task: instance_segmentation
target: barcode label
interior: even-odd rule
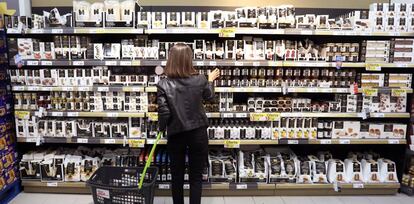
[[[161,189],[170,189],[170,185],[168,184],[159,184],[158,188]]]
[[[357,188],[360,189],[364,188],[364,184],[362,183],[354,183],[353,186],[353,188]]]
[[[248,189],[247,184],[237,184],[236,187],[236,189],[240,189],[239,190],[243,189],[247,189],[247,187]]]
[[[388,144],[400,144],[399,140],[395,139],[389,139],[388,142]]]
[[[123,66],[131,66],[132,64],[132,62],[130,61],[120,61],[120,65]]]
[[[99,92],[108,92],[109,91],[109,87],[98,87],[97,90]]]
[[[57,187],[58,185],[58,183],[56,182],[48,182],[47,185],[47,187]]]
[[[288,140],[288,144],[299,144],[299,141],[297,140]]]
[[[204,66],[204,62],[200,61],[202,62],[199,61],[197,63],[196,61],[196,66]]]
[[[77,143],[81,143],[85,144],[88,143],[88,139],[80,138],[78,138],[77,141]]]
[[[242,62],[235,62],[235,66],[243,66],[245,64]]]
[[[107,117],[118,117],[119,114],[117,113],[107,113]]]
[[[73,61],[73,65],[76,66],[84,66],[84,61]]]
[[[30,66],[38,66],[39,64],[39,62],[37,61],[27,61],[27,65]]]
[[[106,61],[105,64],[107,66],[116,66],[117,64],[117,62],[115,61]]]
[[[104,143],[107,144],[115,144],[116,142],[116,140],[114,139],[104,139]]]
[[[79,113],[77,112],[68,112],[67,115],[69,117],[78,117],[79,115]]]
[[[339,140],[339,144],[350,144],[350,140]]]
[[[63,116],[63,112],[51,112],[51,115],[55,117],[58,117]]]
[[[212,66],[217,66],[217,62],[213,61],[209,63],[211,67]]]
[[[260,62],[253,62],[253,66],[258,67],[256,66],[260,66]]]
[[[43,61],[42,60],[41,65],[46,66],[51,66],[52,65],[52,61]]]
[[[55,34],[59,34],[63,33],[63,29],[52,29],[52,33]]]
[[[325,140],[321,140],[320,143],[321,144],[332,144],[332,141],[328,139],[323,139]]]

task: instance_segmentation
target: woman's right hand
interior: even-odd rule
[[[211,82],[212,82],[220,76],[220,70],[217,68],[215,69],[211,72],[208,74],[208,81]]]

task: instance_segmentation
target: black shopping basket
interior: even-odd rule
[[[154,197],[155,183],[158,173],[158,167],[150,167],[155,149],[158,142],[161,137],[162,133],[158,133],[156,141],[153,146],[147,161],[145,167],[117,167],[105,166],[98,168],[86,183],[91,187],[93,198],[95,204],[153,204]]]

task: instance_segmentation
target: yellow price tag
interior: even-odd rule
[[[144,139],[129,139],[128,141],[129,147],[134,148],[144,148],[146,143],[146,140]]]
[[[392,91],[391,96],[398,97],[402,97],[406,96],[407,93],[406,90],[402,89],[392,89]]]
[[[268,121],[269,117],[269,114],[267,113],[251,113],[250,116],[250,121]]]
[[[30,112],[28,111],[15,111],[15,116],[20,119],[29,119],[30,115]]]
[[[378,96],[378,89],[363,89],[362,92],[364,96]]]
[[[158,121],[158,113],[156,112],[149,112],[148,111],[147,116],[151,121]]]
[[[235,36],[235,30],[236,32],[235,28],[222,28],[221,30],[220,28],[219,37],[226,38],[234,38]]]
[[[269,113],[268,116],[268,121],[279,121],[281,116],[281,114],[279,113]]]
[[[367,63],[366,66],[366,70],[369,71],[381,71],[381,64],[375,63]]]
[[[224,147],[227,148],[240,148],[240,140],[225,140],[224,143]]]
[[[133,60],[132,63],[133,66],[140,66],[141,65],[141,61],[139,60]]]

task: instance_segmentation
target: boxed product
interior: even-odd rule
[[[261,152],[251,152],[247,151],[243,152],[244,151],[239,151],[239,181],[242,182],[267,182],[267,178],[268,168],[266,160],[266,157],[261,155]]]
[[[80,169],[80,177],[81,181],[87,181],[98,168],[99,166],[99,160],[98,158],[86,157],[83,160],[82,158]]]
[[[166,17],[164,12],[152,12],[152,20],[151,18],[152,29],[165,29],[166,27]]]
[[[181,12],[181,26],[186,27],[195,27],[196,23],[196,21],[195,12]]]
[[[340,160],[338,160],[332,159],[328,161],[328,174],[327,172],[328,181],[331,183],[346,183],[348,180],[346,174],[345,167],[345,163]]]
[[[368,137],[365,138],[373,139],[377,139],[381,137],[383,134],[384,136],[384,124],[375,124],[371,123],[370,125],[369,123],[369,130]]]
[[[210,28],[210,24],[209,20],[210,22],[209,12],[198,12],[197,15],[197,27],[202,29],[206,29]]]
[[[379,169],[378,162],[374,160],[370,159],[368,160],[364,159],[363,158],[361,162],[362,168],[362,173],[363,181],[366,183],[378,183],[380,182]]]
[[[343,138],[356,139],[360,138],[360,122],[358,121],[334,121],[333,125],[332,134],[332,138]]]
[[[151,12],[138,12],[137,15],[137,24],[138,28],[150,29],[151,27]]]
[[[361,164],[358,160],[354,159],[345,159],[345,171],[347,176],[347,182],[354,183],[356,183],[363,182],[362,169]]]
[[[66,156],[64,160],[64,167],[65,173],[64,171],[65,178],[65,182],[74,182],[81,181],[81,166],[82,158],[81,156],[67,155]]]
[[[387,108],[388,112],[406,112],[407,110],[407,95],[403,95],[405,96],[391,96],[389,100],[388,100],[390,108],[388,110]]]
[[[64,180],[64,162],[65,156],[63,155],[56,155],[53,153],[44,156],[44,160],[42,161],[40,165],[41,173],[41,181],[44,182],[56,181],[63,182]]]
[[[209,181],[212,182],[235,182],[236,180],[236,160],[228,153],[210,153],[209,158]]]
[[[181,15],[180,17],[181,13],[179,12],[167,12],[166,17],[167,15],[166,19],[167,17],[166,23],[166,27],[177,27],[181,25]]]
[[[380,181],[383,182],[398,182],[398,179],[396,171],[396,163],[390,160],[381,158],[381,159],[378,160],[379,169],[379,173]]]
[[[382,136],[379,138],[390,139],[404,139],[406,136],[407,129],[407,125],[403,124],[394,124],[388,123],[390,124],[384,124],[384,133],[380,135]]]
[[[43,154],[35,153],[28,153],[23,155],[21,160],[19,164],[20,168],[19,167],[20,172],[20,176],[22,180],[31,179],[40,180],[40,163],[42,160],[44,155]]]

